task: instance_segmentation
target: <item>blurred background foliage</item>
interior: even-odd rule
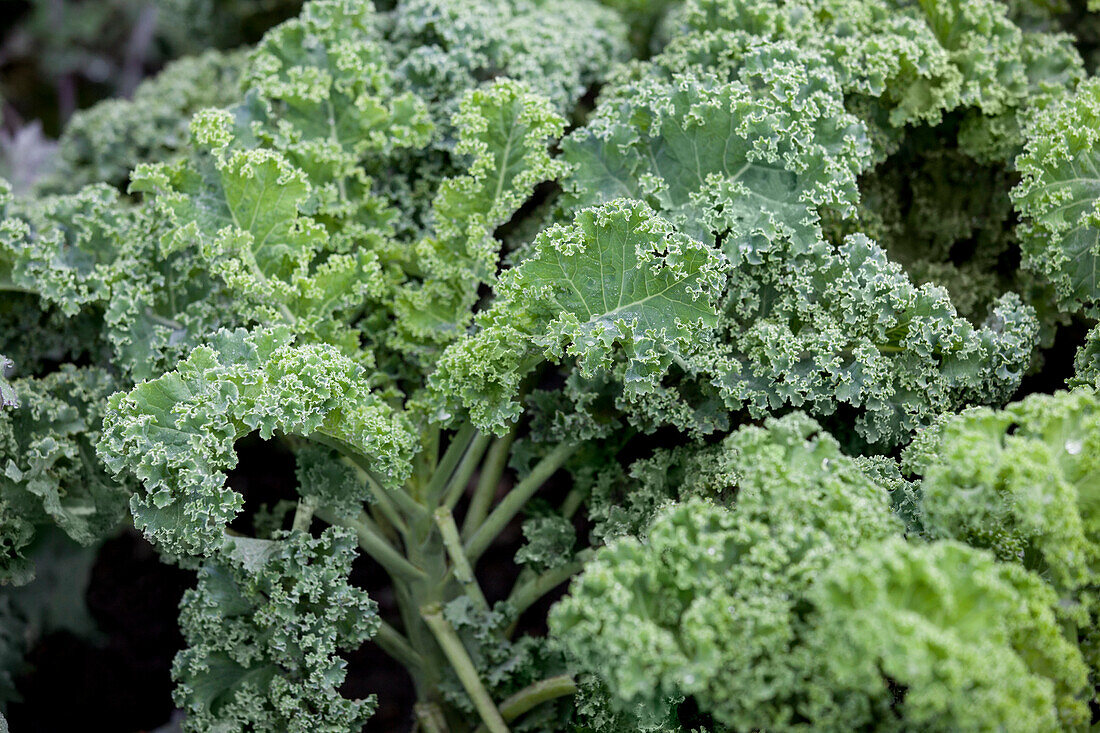
[[[255,43],[268,28],[298,13],[302,0],[49,0],[5,0],[0,3],[0,121],[0,174],[22,190],[49,171],[56,149],[54,142],[77,112],[107,98],[131,99],[143,80],[157,73],[171,60],[200,54],[210,49],[231,49]]]

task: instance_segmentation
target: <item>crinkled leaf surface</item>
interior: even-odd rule
[[[114,473],[129,471],[139,479],[143,488],[130,501],[136,524],[167,551],[176,554],[210,554],[224,541],[224,527],[241,509],[243,497],[225,486],[225,471],[236,464],[233,442],[254,430],[269,439],[275,431],[332,441],[370,462],[376,474],[390,487],[399,487],[407,476],[415,439],[403,417],[366,388],[362,368],[331,347],[322,345],[296,346],[287,329],[220,332],[208,346],[199,347],[174,371],[111,398],[105,418],[103,438],[97,450]]]
[[[608,368],[620,354],[626,361],[626,379],[630,390],[643,390],[661,376],[679,351],[685,350],[695,338],[704,337],[718,321],[714,303],[722,284],[724,260],[715,250],[676,232],[643,203],[623,200],[579,212],[570,226],[553,226],[539,235],[528,258],[502,278],[495,305],[481,320],[481,331],[447,349],[433,381],[438,400],[468,410],[476,423],[499,430],[519,413],[514,397],[520,382],[540,358],[575,358],[583,374]]]

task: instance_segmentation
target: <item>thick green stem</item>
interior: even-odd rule
[[[366,514],[362,513],[357,518],[340,517],[326,508],[320,508],[316,515],[331,524],[343,526],[354,530],[357,534],[360,547],[381,565],[396,580],[401,579],[407,581],[423,581],[427,579],[426,573],[411,563],[396,550],[384,537],[383,533]]]
[[[373,639],[387,654],[411,671],[423,668],[423,659],[412,647],[409,641],[399,632],[383,620],[378,631]]]
[[[430,478],[438,461],[438,451],[441,428],[434,425],[429,425],[424,428],[421,434],[421,446],[413,460],[414,469],[412,483],[417,489],[422,488]]]
[[[432,632],[478,712],[489,733],[509,733],[509,729],[488,692],[485,688],[468,653],[457,634],[443,616],[441,604],[436,603],[421,609],[421,616]]]
[[[569,459],[578,448],[578,444],[565,443],[558,446],[539,462],[524,479],[511,490],[490,514],[466,543],[466,555],[473,564],[489,546],[496,537],[531,498],[549,477]]]
[[[449,509],[453,509],[461,497],[472,476],[483,456],[492,436],[488,434],[479,434],[472,442],[455,472],[448,482],[443,492],[443,504]]]
[[[494,439],[484,463],[464,520],[462,530],[462,539],[468,540],[485,519],[507,464],[512,444],[515,439],[519,423],[513,425],[506,435]]]
[[[588,490],[578,487],[574,487],[564,499],[560,508],[561,514],[567,519],[571,519],[584,502],[588,494]]]
[[[292,531],[297,531],[308,532],[317,506],[317,501],[316,497],[310,496],[304,496],[299,501],[293,518],[292,527]]]
[[[465,555],[456,525],[449,509],[444,506],[436,510],[435,515],[436,523],[441,533],[444,545],[453,565],[455,577],[463,587],[470,598],[484,610],[489,610],[489,606],[475,577],[471,566]]]
[[[407,535],[408,527],[395,505],[394,498],[402,497],[409,498],[402,488],[392,492],[387,491],[368,473],[359,469],[378,510],[395,529],[403,535]]]
[[[391,497],[401,510],[413,518],[422,518],[428,516],[428,511],[423,505],[418,502],[403,488],[385,493],[387,496]],[[385,489],[379,486],[379,490],[385,492]]]
[[[500,708],[501,715],[505,720],[510,722],[544,702],[561,697],[574,694],[577,690],[577,686],[571,675],[566,674],[548,678],[532,684],[511,696],[501,703]],[[474,733],[482,733],[488,730],[482,725]]]
[[[476,429],[470,424],[464,424],[456,433],[439,463],[436,467],[423,495],[424,500],[429,507],[438,506],[443,490],[476,434]]]
[[[578,554],[576,559],[562,566],[551,568],[536,576],[517,583],[508,597],[508,604],[512,606],[517,617],[546,594],[581,570],[585,562],[590,556],[590,552],[586,551]]]
[[[437,706],[431,703],[423,702],[419,702],[414,705],[414,712],[420,733],[448,733],[449,729],[441,712]]]

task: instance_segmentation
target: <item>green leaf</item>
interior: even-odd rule
[[[130,503],[136,525],[172,554],[210,554],[224,542],[224,528],[242,508],[242,496],[224,486],[225,471],[236,464],[233,442],[254,430],[267,440],[276,432],[316,438],[342,446],[351,454],[361,456],[388,487],[398,488],[408,475],[415,438],[403,417],[367,389],[362,368],[331,347],[323,345],[296,346],[287,329],[219,332],[209,346],[198,347],[175,371],[110,398],[98,453],[113,472],[131,471],[143,484]]]
[[[548,147],[560,136],[565,123],[547,101],[530,93],[525,85],[505,79],[465,94],[454,120],[459,136],[454,155],[469,161],[464,173],[443,180],[433,202],[434,233],[416,244],[412,269],[419,275],[397,293],[394,306],[398,342],[413,350],[418,343],[444,344],[457,338],[469,323],[480,285],[495,282],[501,244],[494,236],[495,230],[509,220],[542,182],[559,178],[567,170],[564,163],[551,157]]]
[[[117,383],[105,370],[97,368],[78,368],[66,363],[57,371],[42,378],[25,378],[14,381],[13,387],[20,396],[20,406],[0,412],[0,498],[7,509],[31,525],[55,524],[79,544],[90,545],[116,530],[125,517],[132,486],[128,481],[114,481],[93,453],[100,436],[101,423],[107,396],[117,388]]]
[[[725,304],[722,337],[701,346],[698,371],[710,376],[729,406],[745,403],[753,414],[762,415],[783,405],[808,406],[813,415],[830,415],[840,403],[860,409],[855,426],[868,442],[892,446],[940,412],[971,404],[1002,402],[1010,397],[1030,360],[1038,329],[1033,312],[1011,293],[997,300],[989,318],[979,329],[958,316],[945,291],[931,285],[916,287],[876,244],[861,235],[852,235],[837,249],[821,241],[802,253],[799,245],[778,240],[773,250],[760,249],[742,260],[730,252],[735,265]]]
[[[641,538],[619,537],[600,549],[549,616],[551,633],[562,641],[575,668],[599,676],[608,687],[614,708],[637,719],[638,729],[665,718],[677,702],[690,695],[704,713],[736,730],[787,730],[787,712],[818,692],[818,681],[805,678],[797,650],[810,586],[833,559],[865,542],[897,534],[902,528],[891,512],[888,493],[840,454],[837,443],[803,415],[792,415],[759,428],[745,427],[726,440],[720,467],[704,460],[703,475],[684,501],[663,506]],[[698,498],[698,494],[720,497],[730,508]]]
[[[15,205],[0,222],[0,256],[11,264],[10,278],[13,285],[20,289],[38,294],[43,301],[57,307],[67,316],[74,316],[90,304],[110,299],[112,285],[126,270],[123,257],[127,250],[127,240],[133,233],[134,216],[122,205],[117,191],[105,185],[95,185],[71,196],[51,197]]]
[[[1090,385],[1100,390],[1100,324],[1092,328],[1086,338],[1086,342],[1080,348],[1075,358],[1075,373],[1069,386],[1083,386]]]
[[[1050,279],[1055,285],[1060,306],[1070,310],[1082,309],[1095,316],[1100,306],[1100,167],[1100,83],[1089,81],[1035,118],[1025,131],[1027,142],[1024,153],[1016,160],[1022,179],[1012,192],[1013,200],[1023,220],[1019,228],[1024,266]]]
[[[180,625],[187,645],[175,658],[172,673],[178,685],[173,699],[188,711],[186,730],[248,730],[339,733],[360,729],[375,707],[374,697],[352,701],[341,696],[338,689],[345,678],[345,662],[337,652],[352,650],[374,635],[380,623],[376,605],[365,592],[347,583],[356,546],[350,533],[329,528],[316,540],[301,531],[264,542],[264,552],[246,561],[240,555],[239,541],[230,542],[225,552],[201,566],[197,587],[186,592],[181,602]]]
[[[591,205],[624,195],[647,200],[681,230],[708,242],[728,235],[739,239],[755,220],[770,218],[812,240],[821,208],[849,212],[857,199],[856,176],[869,165],[869,148],[863,127],[845,111],[835,76],[820,56],[804,52],[792,43],[763,44],[756,41],[739,50],[737,73],[728,83],[709,70],[696,70],[667,79],[656,75],[611,88],[595,119],[563,141],[564,156],[575,168],[566,184],[571,206]]]
[[[933,536],[951,538],[993,551],[1002,560],[1020,563],[1039,572],[1062,596],[1058,609],[1086,629],[1100,613],[1100,601],[1095,590],[1100,584],[1100,400],[1092,389],[1086,387],[1050,395],[1035,394],[1000,410],[974,409],[950,416],[918,437],[904,454],[909,470],[921,476],[926,527]]]
[[[641,390],[659,380],[679,353],[716,324],[718,316],[714,304],[722,285],[725,260],[715,251],[681,234],[640,202],[622,200],[579,212],[570,226],[553,226],[538,236],[527,259],[502,277],[495,305],[481,318],[482,331],[450,347],[443,355],[434,382],[437,398],[456,409],[466,408],[477,425],[500,431],[520,412],[514,399],[520,382],[541,359],[575,358],[582,373],[590,374],[607,369],[620,354],[627,361],[626,380],[629,390]]]
[[[192,163],[138,167],[131,189],[153,194],[153,204],[168,225],[161,242],[164,253],[187,252],[199,254],[204,264],[241,303],[236,307],[249,319],[268,324],[283,323],[307,338],[338,344],[350,353],[358,353],[357,336],[335,315],[343,309],[362,303],[369,295],[380,296],[383,285],[377,256],[367,248],[353,255],[334,254],[325,258],[330,242],[324,225],[301,213],[312,189],[304,173],[277,151],[262,148],[234,149],[235,134],[230,114],[210,110],[197,115],[192,124],[193,143],[200,149]]]
[[[996,729],[1010,731],[1056,731],[1084,729],[1090,716],[1084,699],[1089,693],[1088,671],[1076,646],[1065,638],[1054,612],[1055,596],[1039,577],[1016,566],[996,563],[991,555],[951,541],[911,545],[897,538],[868,543],[824,572],[810,596],[818,611],[807,653],[808,664],[820,665],[819,695],[805,708],[810,719],[848,725],[866,720],[870,726],[887,715],[901,718],[904,727],[923,730]],[[899,701],[894,691],[906,691]]]
[[[307,3],[300,16],[269,30],[250,58],[241,87],[255,91],[273,118],[253,132],[272,139],[273,144],[319,180],[334,185],[368,152],[387,152],[406,147],[424,146],[433,130],[424,102],[411,92],[398,92],[372,4],[345,0]]]

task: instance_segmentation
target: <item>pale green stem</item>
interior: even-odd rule
[[[462,530],[462,539],[468,540],[485,519],[507,464],[511,446],[515,439],[519,424],[514,424],[504,437],[495,438],[490,448],[464,519]]]
[[[435,513],[435,520],[441,534],[445,548],[453,565],[455,577],[464,588],[467,595],[482,609],[488,611],[489,606],[479,585],[474,575],[473,570],[464,552],[457,528],[450,510],[445,506],[437,509]]]
[[[371,495],[374,499],[374,504],[388,522],[404,536],[408,534],[408,527],[394,503],[394,499],[399,497],[411,500],[402,488],[394,491],[388,491],[380,485],[373,476],[356,465]]]
[[[575,487],[568,493],[561,506],[560,510],[562,515],[567,519],[571,519],[583,503],[589,492],[585,489]]]
[[[313,496],[305,496],[298,501],[292,524],[292,531],[308,532],[317,506],[317,498]]]
[[[427,579],[426,573],[411,563],[396,550],[385,538],[383,533],[365,513],[361,513],[358,518],[340,517],[327,508],[321,508],[315,514],[330,524],[343,526],[354,530],[357,534],[360,547],[381,565],[395,580],[399,578],[409,581],[422,581]]]
[[[559,469],[574,453],[580,445],[567,443],[558,446],[534,466],[529,474],[515,486],[511,490],[490,514],[466,543],[466,555],[473,564],[498,535],[532,497],[549,477]]]
[[[373,639],[387,654],[407,668],[411,670],[423,668],[423,659],[412,647],[408,640],[388,623],[382,621],[377,633]]]
[[[379,485],[378,490],[385,493],[385,495],[393,499],[400,509],[413,518],[422,518],[427,516],[428,512],[426,508],[418,502],[402,487],[392,491],[387,491]]]
[[[422,495],[428,507],[437,506],[445,486],[449,480],[474,437],[476,432],[475,428],[469,424],[464,424],[453,437]]]
[[[562,566],[549,569],[538,575],[526,569],[520,575],[507,599],[507,604],[513,609],[514,615],[511,622],[504,632],[509,639],[514,633],[521,615],[542,597],[583,569],[584,564],[590,559],[593,553],[589,548],[579,552],[574,560]]]
[[[183,325],[172,319],[158,315],[147,308],[145,316],[154,322],[177,331],[186,329]]]
[[[473,474],[481,460],[492,436],[488,434],[479,434],[473,441],[464,456],[461,462],[443,492],[443,503],[449,509],[453,509],[463,494]]]
[[[509,733],[509,729],[488,692],[485,688],[468,653],[457,634],[444,617],[440,603],[421,608],[421,615],[427,625],[432,632],[478,712],[489,733]]]
[[[419,729],[423,733],[448,733],[449,729],[438,706],[430,703],[419,702],[414,705],[414,712]]]
[[[554,699],[574,694],[578,689],[571,675],[563,674],[536,682],[521,690],[503,701],[500,706],[501,716],[507,721],[512,721],[542,703]],[[474,733],[483,733],[488,730],[481,725]]]

